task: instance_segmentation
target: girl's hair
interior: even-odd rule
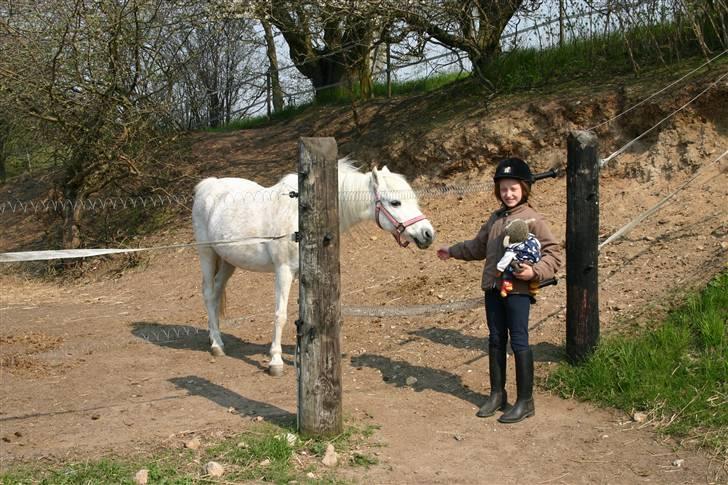
[[[524,181],[520,180],[516,180],[522,188],[522,198],[518,205],[523,204],[528,202],[529,197],[531,193],[531,185]],[[502,178],[494,183],[494,194],[496,199],[501,203],[503,202],[500,196],[500,180],[504,180]]]

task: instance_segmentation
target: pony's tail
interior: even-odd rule
[[[226,285],[223,287],[218,308],[218,319],[223,319],[226,315]],[[220,269],[222,258],[218,256],[216,259],[216,263],[215,274],[216,276]]]
[[[219,313],[219,317],[217,318],[221,319],[226,317],[226,288],[224,288],[220,297]]]

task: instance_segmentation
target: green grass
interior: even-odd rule
[[[261,126],[265,126],[273,121],[285,121],[296,117],[310,107],[315,103],[305,103],[300,105],[291,105],[287,106],[282,110],[276,113],[272,113],[270,118],[265,115],[256,116],[247,118],[236,119],[227,124],[214,128],[207,128],[202,131],[213,132],[225,132],[256,128]]]
[[[19,466],[0,474],[0,485],[48,484],[59,485],[84,484],[132,484],[134,475],[140,469],[149,469],[149,484],[175,485],[207,483],[216,480],[203,476],[202,465],[214,460],[224,466],[225,473],[221,479],[228,483],[241,483],[247,481],[262,481],[285,484],[295,480],[299,483],[346,483],[336,476],[336,468],[328,469],[320,463],[328,444],[333,444],[339,456],[339,467],[367,467],[377,463],[377,458],[367,453],[371,446],[367,443],[377,426],[356,427],[349,424],[340,435],[328,438],[303,436],[296,433],[293,425],[277,425],[269,423],[255,424],[247,431],[228,439],[212,443],[204,442],[200,449],[166,450],[153,455],[133,458],[103,458],[98,460],[74,463],[59,463],[45,467],[27,464]],[[307,475],[311,471],[317,478],[311,479]]]
[[[561,365],[548,379],[547,386],[566,398],[571,396],[624,410],[629,413],[636,411],[646,412],[661,432],[680,438],[701,437],[700,445],[710,448],[723,455],[728,454],[728,323],[728,272],[723,272],[708,285],[703,292],[690,298],[686,303],[670,313],[664,323],[639,336],[617,336],[604,339],[589,360],[580,366]]]
[[[313,106],[336,106],[351,103],[353,96],[344,90],[332,91],[326,93],[325,97],[314,102],[304,103],[300,105],[289,105],[279,112],[272,114],[270,118],[266,115],[238,119],[216,128],[208,128],[203,131],[212,132],[227,132],[260,127],[272,122],[288,120],[294,118]],[[429,92],[439,89],[458,80],[468,77],[468,73],[446,73],[431,76],[427,78],[402,82],[392,82],[392,95],[396,96]],[[375,97],[386,97],[387,93],[386,83],[374,83],[373,92]],[[358,99],[359,95],[358,90],[354,90],[353,98]]]
[[[614,76],[630,73],[638,74],[642,71],[661,66],[679,64],[686,59],[702,56],[698,43],[689,29],[670,23],[666,23],[632,29],[624,35],[619,32],[582,39],[576,39],[564,44],[540,50],[535,48],[517,49],[503,54],[491,64],[488,76],[500,92],[511,92],[554,84],[576,79],[607,79]],[[709,36],[706,41],[716,54],[724,49],[717,38]],[[636,65],[631,62],[630,49]]]

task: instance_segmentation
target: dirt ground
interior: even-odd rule
[[[35,278],[16,270],[1,273],[0,332],[0,469],[25,461],[122,455],[177,445],[194,433],[207,439],[244,430],[254,415],[273,420],[296,414],[293,323],[284,332],[285,376],[273,379],[265,371],[272,329],[273,275],[237,271],[228,286],[228,320],[223,327],[227,356],[214,358],[209,354],[198,264],[194,250],[146,252],[135,266],[112,272],[101,268],[73,281]],[[699,435],[678,442],[658,436],[653,425],[665,417],[651,414],[647,423],[635,423],[627,414],[552,395],[538,385],[535,394],[536,416],[513,426],[474,416],[488,392],[487,333],[482,307],[469,310],[403,317],[343,317],[343,408],[348,420],[379,426],[372,439],[379,444],[377,465],[341,471],[358,483],[726,483],[726,457],[714,457],[697,448]],[[708,165],[728,148],[726,84],[715,97],[684,112],[605,168],[600,189],[600,232],[605,238],[696,174],[697,178],[659,211],[622,239],[605,247],[600,256],[601,333],[629,332],[663,313],[686,291],[702,286],[728,262],[727,160]],[[398,142],[387,139],[389,167],[407,173],[416,188],[488,182],[499,153],[525,153],[539,171],[560,162],[565,154],[564,130],[604,119],[628,102],[622,90],[609,88],[601,99],[557,96],[492,110],[486,119],[472,114],[445,126],[402,134]],[[424,191],[420,205],[438,231],[437,242],[430,250],[403,249],[372,223],[364,223],[341,237],[342,306],[400,307],[457,302],[479,297],[481,262],[438,261],[435,248],[472,237],[496,204],[489,192],[464,193]],[[205,163],[199,173],[252,177],[264,165],[267,183],[293,168],[297,136],[336,135],[345,154],[350,150],[369,163],[378,153],[353,136],[350,123],[338,131],[310,123],[282,125],[239,133],[208,135],[195,146]],[[560,285],[544,289],[531,314],[531,338],[540,383],[562,356],[565,342],[565,287],[562,270]],[[563,241],[566,210],[565,177],[537,183],[534,203]],[[606,154],[681,104],[679,98],[653,106],[638,124],[635,117],[599,134]],[[22,215],[3,215],[2,251],[16,250],[32,238],[21,235]],[[145,242],[168,244],[191,241],[189,214],[176,225]],[[449,162],[441,171],[419,169],[438,150]],[[289,305],[289,323],[297,314],[296,284]],[[515,395],[513,362],[509,356],[508,392]],[[360,118],[369,123],[383,113],[362,111]],[[471,146],[476,137],[484,157]]]

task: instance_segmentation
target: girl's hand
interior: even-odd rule
[[[437,250],[437,254],[438,258],[444,261],[450,258],[449,248],[447,247],[442,247]]]
[[[521,280],[528,281],[534,278],[535,274],[531,265],[525,264],[520,264],[520,270],[514,273],[515,277]]]

